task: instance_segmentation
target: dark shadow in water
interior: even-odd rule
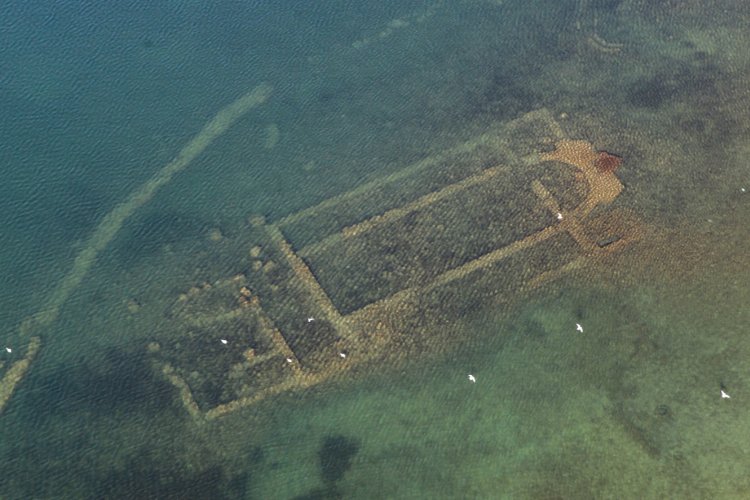
[[[65,184],[57,195],[54,207],[49,207],[54,213],[52,220],[56,229],[67,235],[68,238],[81,238],[90,232],[104,213],[109,203],[108,199],[99,191],[84,183],[70,181]]]
[[[697,54],[691,62],[682,62],[664,67],[652,75],[640,78],[629,87],[626,94],[628,103],[635,107],[653,110],[674,99],[682,99],[700,102],[707,98],[715,98],[717,81],[722,75],[721,69],[715,65],[703,59]]]
[[[12,481],[5,481],[0,476],[0,498],[57,498],[61,488],[69,488],[71,482],[85,491],[92,491],[84,498],[242,498],[246,482],[244,477],[228,477],[216,468],[203,471],[194,476],[188,476],[171,461],[158,463],[142,451],[137,452],[124,470],[115,472],[107,467],[114,443],[88,430],[88,423],[111,415],[114,419],[131,418],[138,414],[145,415],[147,421],[152,416],[167,414],[176,421],[184,419],[184,414],[174,402],[174,387],[156,376],[144,353],[111,348],[96,357],[95,364],[88,361],[71,364],[59,364],[47,370],[32,370],[24,390],[20,392],[12,408],[16,420],[25,422],[13,442],[7,442],[0,461],[11,459],[8,467],[12,472]],[[150,430],[144,430],[143,435],[133,436],[132,446],[149,441]],[[88,459],[93,454],[99,455],[102,469],[96,470]],[[216,494],[216,488],[229,493],[222,495]]]
[[[480,57],[486,72],[473,83],[477,90],[467,92],[466,112],[470,115],[486,115],[493,120],[501,121],[512,119],[523,113],[548,104],[549,95],[537,85],[541,76],[550,64],[557,64],[575,57],[577,53],[576,43],[578,34],[574,32],[575,20],[573,2],[545,1],[539,10],[521,9],[512,20],[497,19],[499,32],[497,41],[484,48]]]
[[[124,470],[110,472],[105,477],[91,477],[91,483],[96,485],[94,499],[150,499],[169,500],[214,499],[218,500],[245,498],[249,475],[246,473],[235,476],[228,475],[217,465],[191,475],[185,473],[180,467],[173,464],[167,464],[153,460],[145,450],[132,458]]]
[[[529,88],[516,71],[508,71],[508,67],[500,67],[495,69],[489,83],[475,104],[478,110],[483,110],[491,114],[497,119],[510,119],[525,111],[532,109],[541,100],[539,95],[534,90]]]
[[[353,439],[340,435],[334,435],[326,437],[318,453],[322,479],[327,484],[331,484],[341,479],[346,472],[350,469],[352,460],[359,449],[359,444]]]
[[[32,235],[36,240],[34,247],[29,250],[33,253],[40,252],[46,255],[50,255],[53,248],[60,246],[66,246],[74,241],[84,239],[89,235],[109,206],[109,200],[103,193],[86,183],[74,181],[68,181],[58,185],[49,186],[42,200],[35,204],[33,212],[26,214],[22,212],[21,216],[11,220],[11,224],[17,224],[20,230],[24,233],[33,228]]]
[[[294,500],[336,500],[344,497],[334,488],[317,488],[305,494],[295,497],[294,496]]]
[[[313,490],[295,498],[295,500],[322,500],[344,498],[338,490],[336,484],[351,467],[352,460],[359,450],[359,443],[354,439],[341,435],[330,435],[325,438],[318,452],[319,465],[322,479],[324,486]]]
[[[650,77],[642,78],[634,83],[628,90],[628,101],[631,106],[650,109],[656,109],[677,94],[677,83],[673,80],[667,79],[662,75],[655,75]]]
[[[655,72],[632,83],[623,90],[627,104],[643,110],[668,116],[674,132],[682,135],[681,142],[687,164],[681,166],[682,174],[675,178],[673,173],[643,169],[631,169],[623,174],[628,176],[627,182],[638,185],[670,185],[670,189],[660,191],[652,200],[658,200],[658,216],[668,221],[679,221],[694,200],[696,187],[703,189],[712,189],[716,180],[721,177],[723,171],[734,164],[733,154],[735,142],[744,140],[745,130],[737,111],[726,104],[732,101],[737,85],[733,76],[710,60],[704,52],[696,49],[690,57],[683,60],[666,63]],[[695,48],[689,43],[685,43],[687,49]],[[711,165],[702,169],[701,165]]]
[[[162,452],[155,458],[153,451],[162,445],[155,441],[135,448],[134,453],[129,453],[124,467],[112,468],[110,456],[114,453],[121,456],[121,451],[114,450],[100,437],[93,436],[84,429],[77,429],[64,439],[51,439],[49,434],[35,432],[15,443],[10,443],[3,457],[11,474],[0,475],[0,498],[63,498],[122,499],[247,499],[253,468],[265,459],[260,447],[250,448],[243,463],[242,472],[229,472],[220,465],[214,464],[191,473],[182,461]],[[99,460],[91,462],[94,449]],[[70,494],[62,497],[59,491],[66,491]]]
[[[158,253],[167,245],[175,245],[187,241],[200,239],[204,237],[207,226],[204,222],[196,218],[182,213],[165,211],[167,212],[149,212],[138,218],[124,227],[121,235],[113,245],[113,252],[123,264],[128,265]]]
[[[110,414],[117,411],[125,411],[132,413],[144,412],[150,414],[167,410],[174,405],[174,389],[166,381],[154,376],[154,371],[147,359],[145,353],[125,351],[111,347],[97,358],[95,365],[88,359],[72,365],[61,364],[51,370],[46,370],[37,375],[32,372],[27,389],[22,394],[20,411],[32,413],[35,419],[73,412],[91,412],[96,415]]]
[[[591,3],[589,4],[589,8],[604,11],[615,11],[619,7],[623,0],[591,0]]]

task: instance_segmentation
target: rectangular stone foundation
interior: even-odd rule
[[[541,163],[539,152],[566,137],[549,112],[543,108],[496,127],[475,139],[277,221],[255,221],[263,235],[263,255],[250,262],[238,263],[239,274],[180,297],[170,311],[175,329],[174,339],[153,348],[157,365],[178,390],[185,407],[196,420],[211,419],[286,391],[308,388],[409,343],[419,329],[422,341],[431,324],[457,320],[486,305],[508,300],[581,265],[600,248],[586,237],[585,220],[560,220],[586,201],[587,186],[571,165]],[[201,346],[205,354],[199,362],[191,361],[190,350]]]

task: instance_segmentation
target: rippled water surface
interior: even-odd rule
[[[0,155],[2,228],[0,310],[0,498],[749,498],[750,381],[745,366],[750,353],[749,139],[750,6],[741,1],[657,0],[472,0],[167,3],[132,0],[113,3],[10,2],[0,22]]]

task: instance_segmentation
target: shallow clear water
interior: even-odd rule
[[[748,437],[750,292],[747,218],[750,214],[748,39],[750,8],[742,2],[475,0],[462,1],[154,3],[133,0],[115,5],[42,2],[7,6],[0,24],[0,134],[0,210],[3,230],[0,350],[0,498],[743,498],[750,497]],[[301,362],[299,384],[215,417],[211,410],[246,396],[279,368],[247,373],[264,354],[260,342],[230,358],[251,320],[213,300],[231,288],[233,304],[244,304],[244,283]],[[574,206],[590,192],[582,173],[559,162],[539,162],[561,138],[581,140],[623,159],[615,173],[623,192],[581,216]],[[579,219],[592,248],[533,238],[537,231],[557,223],[532,179],[540,179],[560,201],[562,222]],[[332,301],[333,313],[261,223],[280,231]],[[172,364],[199,407],[193,416],[176,379],[164,374],[164,363]],[[394,295],[400,298],[371,316],[357,313],[360,307]],[[475,259],[498,248],[507,248],[492,266]],[[41,344],[26,370],[19,370],[34,338]]]

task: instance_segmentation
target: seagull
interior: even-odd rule
[[[8,353],[12,353],[12,349],[9,347],[5,347],[5,349],[7,352]]]
[[[346,353],[342,352],[339,352],[339,356],[342,358],[346,358]]]
[[[308,323],[310,323],[316,320],[315,319],[314,317],[308,317],[307,320]]]
[[[472,383],[476,383],[476,379],[471,373],[470,375],[469,373],[468,378]]]
[[[286,359],[287,363],[291,363],[294,361],[291,358],[287,357]]]
[[[225,339],[220,339],[221,343],[225,345],[229,342]]]
[[[724,399],[729,399],[731,398],[729,394],[727,393],[722,389],[721,392],[721,398]]]
[[[556,214],[556,218],[559,220],[562,220],[563,218],[563,216],[561,212],[557,212]]]
[[[578,323],[576,323],[576,330],[579,332],[583,332],[583,327]]]

